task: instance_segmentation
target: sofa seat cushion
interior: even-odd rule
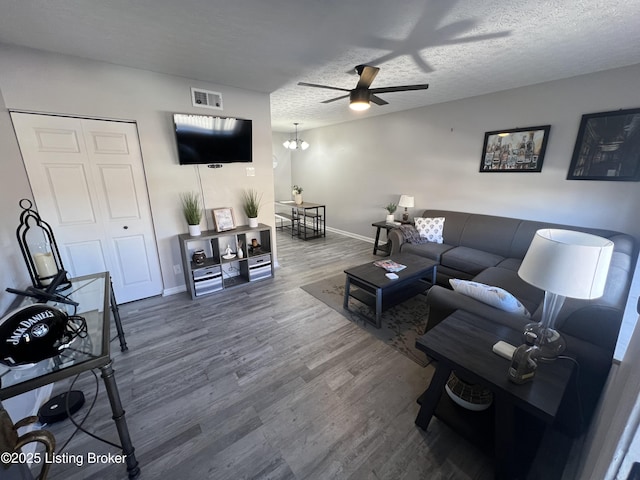
[[[409,253],[428,258],[437,262],[441,262],[442,254],[455,247],[443,243],[439,244],[437,243],[430,242],[423,244],[412,244],[406,243],[401,246],[401,253]]]
[[[504,257],[483,251],[461,246],[458,246],[443,253],[441,257],[440,263],[445,266],[472,274],[477,274],[481,272],[486,268],[495,266],[499,263],[504,260]]]
[[[544,291],[527,283],[518,276],[517,271],[498,267],[491,267],[474,277],[473,280],[485,284],[497,286],[506,290],[515,296],[533,316],[535,319],[539,316],[544,297]]]
[[[501,310],[529,317],[531,316],[529,312],[517,298],[507,291],[501,288],[473,281],[468,281],[457,279],[451,279],[450,283],[455,291]]]

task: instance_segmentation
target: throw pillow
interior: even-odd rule
[[[476,282],[457,279],[450,279],[449,281],[454,290],[457,292],[470,297],[504,311],[513,313],[517,313],[526,317],[530,317],[530,314],[518,299],[504,289]]]
[[[415,225],[421,237],[425,238],[429,241],[441,244],[443,241],[443,226],[444,228],[445,217],[426,218],[424,217],[415,217]]]

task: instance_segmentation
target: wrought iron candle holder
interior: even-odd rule
[[[28,199],[21,199],[19,205],[23,210],[20,216],[20,223],[16,232],[21,251],[29,272],[33,287],[45,290],[59,274],[59,272],[65,271],[52,228],[47,222],[43,221],[37,211],[32,208],[34,204]],[[60,291],[68,288],[72,285],[65,272],[63,281],[54,289]]]

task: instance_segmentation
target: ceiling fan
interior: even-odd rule
[[[389,103],[376,95],[382,93],[427,89],[430,85],[424,84],[375,88],[369,88],[379,71],[379,68],[367,65],[358,65],[354,69],[360,77],[358,82],[355,88],[351,90],[342,88],[303,82],[299,82],[298,85],[319,88],[343,91],[350,93],[332,99],[326,100],[320,103],[329,103],[349,97],[350,99],[350,108],[354,110],[367,110],[370,106],[370,101],[381,106]]]

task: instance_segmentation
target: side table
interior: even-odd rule
[[[372,223],[372,226],[377,228],[376,233],[373,251],[373,254],[376,255],[378,250],[383,250],[383,248],[388,256],[389,253],[387,245],[383,246],[379,246],[379,241],[380,237],[381,229],[385,229],[387,233],[392,229],[397,227],[402,224],[410,224],[413,222],[405,221],[396,221],[396,223],[388,223],[383,221]]]
[[[448,401],[448,396],[443,391],[452,369],[469,381],[487,386],[493,393],[493,418],[495,470],[495,479],[521,479],[523,462],[516,445],[516,440],[523,440],[523,435],[516,436],[518,413],[523,412],[540,420],[548,426],[554,421],[571,380],[574,368],[573,362],[560,360],[550,363],[540,363],[532,382],[517,386],[506,378],[509,361],[492,352],[492,347],[499,339],[515,345],[521,344],[522,333],[465,311],[458,310],[418,339],[415,346],[437,361],[436,369],[430,384],[419,400],[421,406],[415,422],[421,428],[426,430],[434,413],[445,423],[454,424],[438,414],[436,408],[442,399]]]

